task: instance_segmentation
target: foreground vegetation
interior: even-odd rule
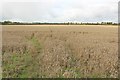
[[[18,27],[11,25],[13,26],[3,26],[3,54],[2,52],[3,58],[3,66],[2,64],[3,70],[3,77],[6,78],[37,78],[35,77],[44,78],[87,78],[85,77],[92,78],[116,78],[118,74],[118,62],[118,54],[117,43],[118,45],[117,36],[117,27],[115,26],[68,26],[34,26],[16,26]]]

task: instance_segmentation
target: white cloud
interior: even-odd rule
[[[5,0],[3,4],[3,12],[2,10],[3,16],[3,20],[8,20],[27,21],[31,22],[35,21],[46,22],[64,22],[73,21],[82,22],[86,22],[109,21],[117,22],[117,16],[118,10],[117,12],[118,6],[118,0]]]

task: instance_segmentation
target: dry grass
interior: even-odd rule
[[[16,26],[18,25],[5,26],[4,24],[3,29],[3,54],[2,52],[3,58],[3,77],[14,77],[12,78],[21,77],[25,78],[27,77],[31,78],[36,77],[49,78],[47,77],[56,78],[83,78],[87,77],[92,78],[113,78],[118,77],[118,71],[117,73],[118,67],[117,63],[118,59],[118,38],[117,34],[118,34],[117,30],[117,26],[92,25],[78,26],[71,25],[73,26],[57,25],[45,25],[39,26],[31,25],[33,26],[27,25],[22,25]]]

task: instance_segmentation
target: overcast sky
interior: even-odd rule
[[[0,15],[1,20],[8,20],[17,21],[34,22],[97,22],[108,21],[117,22],[118,6],[118,1],[120,0],[4,0],[0,0],[0,2],[2,5],[2,7],[0,7],[1,8],[0,11],[2,15],[1,17]]]

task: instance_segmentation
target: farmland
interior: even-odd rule
[[[5,78],[32,78],[36,77],[41,78],[87,78],[85,77],[92,78],[116,78],[118,74],[118,28],[117,26],[107,25],[3,25],[3,33],[2,54],[3,62],[2,60],[3,76]]]

